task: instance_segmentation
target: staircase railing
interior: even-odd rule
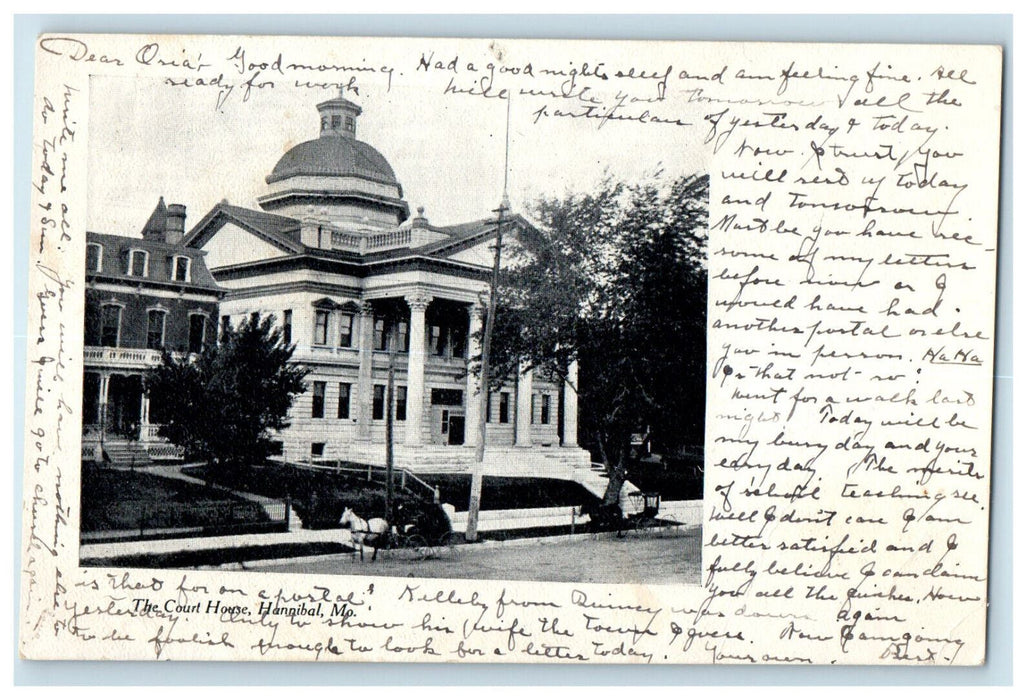
[[[297,468],[333,474],[358,476],[370,482],[386,483],[386,468],[380,465],[362,464],[337,460],[325,460],[309,462],[284,462],[289,466]],[[402,490],[407,490],[439,503],[440,499],[439,489],[425,481],[408,469],[396,466],[393,470],[393,483],[397,483]]]

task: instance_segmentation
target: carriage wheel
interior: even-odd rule
[[[430,554],[430,548],[426,539],[420,533],[413,533],[406,536],[403,543],[404,548],[408,555],[417,560],[423,560],[429,558]]]

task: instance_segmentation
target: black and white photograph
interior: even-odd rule
[[[463,101],[375,73],[378,89],[360,89],[347,78],[261,89],[190,88],[159,80],[91,77],[85,290],[80,561],[82,565],[542,581],[697,585],[700,581],[709,180],[704,146],[688,146],[675,122],[645,129],[617,118],[558,119],[529,94]],[[431,52],[422,71],[453,69]],[[256,59],[238,48],[241,68]]]
[[[989,600],[1002,600],[988,575],[994,488],[1002,489],[995,397],[1002,388],[995,342],[998,236],[1003,50],[997,45],[396,38],[240,35],[42,34],[36,39],[30,202],[19,646],[25,658],[238,661],[460,662],[518,664],[983,665],[988,653]]]

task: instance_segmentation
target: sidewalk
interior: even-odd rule
[[[324,530],[295,530],[286,532],[210,537],[85,544],[80,546],[80,560],[99,560],[119,557],[154,556],[211,552],[216,550],[288,547],[292,545],[311,544],[351,545],[351,533],[347,528]],[[517,537],[505,540],[487,540],[474,543],[457,542],[456,547],[471,551],[613,539],[647,539],[670,535],[675,536],[699,530],[699,524],[677,524],[636,531],[625,531],[620,538],[613,532],[552,535],[537,537]],[[282,564],[325,556],[295,558],[291,557],[278,557],[274,555],[253,559],[253,563]]]
[[[286,546],[296,544],[351,544],[350,532],[346,529],[320,530],[304,530],[300,529],[287,532],[155,540],[142,540],[126,542],[82,544],[79,551],[81,560],[94,559],[107,559],[119,557],[175,554],[179,553],[212,551],[223,549],[243,549],[249,547],[265,547]]]
[[[232,489],[219,484],[207,482],[202,479],[183,473],[184,469],[203,466],[203,463],[169,464],[152,463],[146,466],[137,468],[138,472],[151,474],[162,477],[176,479],[196,485],[204,486],[211,489],[224,492],[246,500],[265,505],[265,504],[276,500],[256,494]]]

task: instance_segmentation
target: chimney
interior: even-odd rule
[[[182,240],[185,232],[186,206],[181,204],[169,204],[167,207],[167,213],[165,221],[165,243],[176,244]]]

